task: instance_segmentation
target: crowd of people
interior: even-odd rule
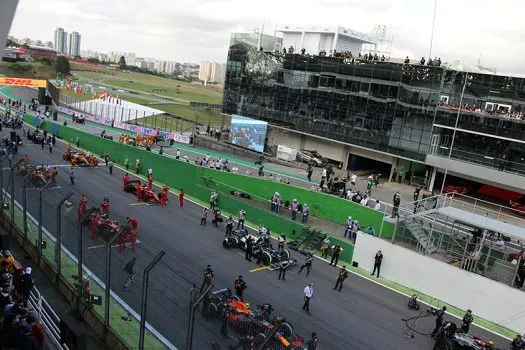
[[[470,104],[462,104],[443,101],[439,101],[438,104],[439,107],[457,110],[472,112],[494,116],[502,117],[512,119],[521,120],[525,120],[525,113],[518,111],[513,111],[509,109],[499,109],[491,110],[493,109],[483,108]]]
[[[43,349],[45,336],[45,331],[36,314],[29,303],[30,293],[34,285],[31,266],[23,268],[21,264],[15,260],[10,251],[6,250],[1,253],[0,258],[0,280],[1,284],[0,301],[0,315],[1,319],[0,340],[0,347],[4,349],[31,350],[39,350]]]

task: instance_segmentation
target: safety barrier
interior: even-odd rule
[[[30,294],[29,302],[32,307],[35,311],[42,323],[49,338],[52,342],[58,349],[66,350],[70,349],[66,345],[61,343],[60,328],[60,319],[45,299],[40,293],[36,287],[33,288]]]

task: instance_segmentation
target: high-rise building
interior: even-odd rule
[[[63,30],[65,29],[61,28],[57,28],[54,33],[54,44],[53,48],[59,53],[63,53],[66,54],[68,50],[67,51],[68,44],[67,46],[68,33]]]
[[[71,56],[79,56],[80,54],[81,36],[78,32],[74,31],[69,35],[69,47],[68,54]]]
[[[223,83],[225,74],[225,65],[216,62],[202,61],[201,60],[199,68],[198,79],[204,82]]]

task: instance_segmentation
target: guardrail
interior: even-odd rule
[[[30,294],[29,303],[35,311],[39,317],[44,328],[49,338],[56,347],[57,349],[70,350],[66,345],[61,343],[60,328],[60,319],[45,299],[40,293],[36,287],[33,287]]]

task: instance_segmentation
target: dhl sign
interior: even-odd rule
[[[16,86],[23,87],[32,87],[45,88],[48,81],[44,80],[29,79],[23,78],[16,78],[4,77],[0,77],[0,85]]]

